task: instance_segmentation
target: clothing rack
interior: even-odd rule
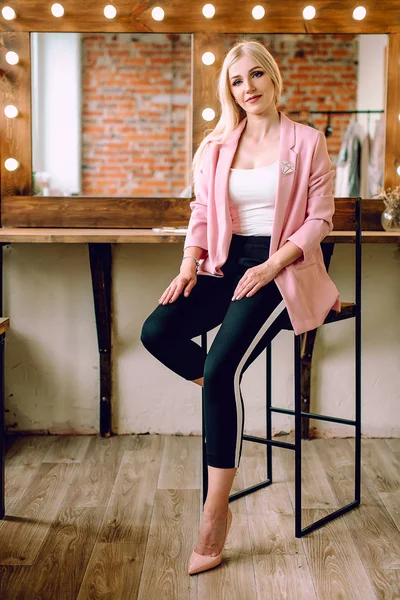
[[[328,114],[332,115],[333,114],[361,114],[384,113],[384,110],[351,110],[347,111],[323,110],[325,111],[320,110],[316,111],[312,110],[303,109],[296,111],[288,111],[287,115],[288,114],[298,114],[302,113],[315,114]]]
[[[310,118],[309,117],[308,125],[314,127],[311,117],[311,115],[316,114],[323,114],[328,115],[328,120],[327,125],[325,131],[325,137],[329,137],[333,133],[333,129],[331,125],[331,115],[356,114],[367,114],[367,127],[369,132],[370,124],[370,115],[373,114],[383,113],[386,111],[382,110],[338,110],[340,111],[332,110],[312,110],[302,109],[304,110],[292,111],[288,111],[287,115],[288,114],[293,114],[300,115],[304,113],[308,114]]]

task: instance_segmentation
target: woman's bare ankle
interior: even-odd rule
[[[192,381],[197,384],[201,386],[202,387],[204,387],[204,377],[201,377],[201,378],[193,380]]]
[[[206,517],[214,519],[225,519],[228,512],[229,502],[223,504],[219,503],[218,504],[209,502],[204,504],[203,512]]]

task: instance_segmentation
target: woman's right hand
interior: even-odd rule
[[[191,261],[184,261],[182,265],[178,276],[174,278],[169,287],[163,293],[159,300],[159,304],[167,305],[167,303],[171,303],[175,301],[183,291],[186,298],[197,283],[196,267],[195,263]]]

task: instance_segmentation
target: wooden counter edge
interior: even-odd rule
[[[9,318],[3,318],[5,317],[1,318],[0,319],[0,335],[4,334],[9,328],[10,323],[9,322]]]
[[[150,229],[60,229],[22,228],[0,228],[0,243],[180,243],[184,241],[186,233],[165,233],[155,232]],[[370,231],[363,231],[361,241],[369,243],[400,243],[400,232]],[[355,235],[353,231],[333,231],[325,238],[325,242],[344,243],[353,243]]]

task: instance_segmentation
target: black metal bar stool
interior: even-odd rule
[[[272,484],[272,446],[294,450],[295,454],[295,536],[299,538],[348,512],[360,504],[361,472],[361,198],[335,199],[334,231],[353,231],[355,235],[349,238],[349,242],[355,243],[355,303],[342,303],[340,313],[331,310],[323,324],[355,318],[355,419],[345,419],[301,411],[301,346],[303,334],[294,336],[294,410],[279,408],[272,405],[271,365],[272,361],[271,343],[266,347],[266,439],[244,434],[241,439],[266,445],[266,480],[230,495],[230,502]],[[303,528],[302,523],[302,467],[301,426],[303,418],[323,420],[355,427],[355,459],[354,500],[326,516]],[[272,412],[295,415],[295,443],[280,442],[272,439]],[[208,487],[208,473],[206,460],[205,415],[205,401],[204,388],[202,388],[202,451],[203,473],[203,505],[206,499]],[[322,244],[325,263],[328,268],[334,244]],[[282,317],[282,329],[293,330],[286,310]],[[207,331],[201,335],[201,346],[207,350]]]

